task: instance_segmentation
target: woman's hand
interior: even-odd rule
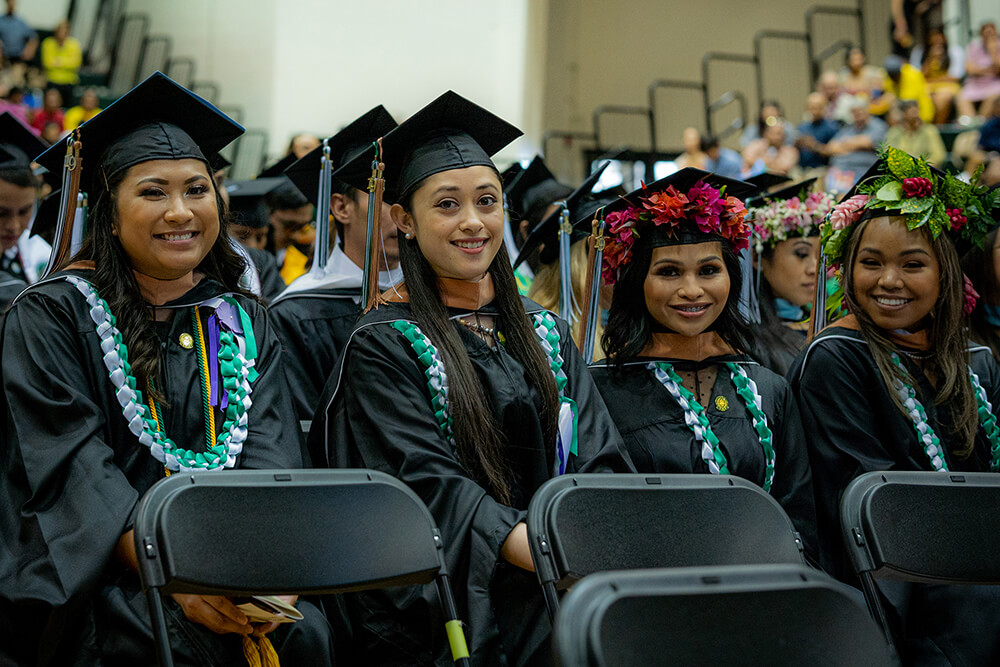
[[[250,625],[248,617],[241,611],[226,597],[189,594],[174,594],[170,596],[179,604],[188,620],[200,624],[218,634],[227,634],[231,633],[247,635],[254,632],[254,628]]]
[[[281,625],[281,623],[275,622],[271,622],[254,626],[254,635],[265,635],[271,632]],[[297,594],[287,596],[275,596],[290,606],[294,606],[298,598]]]
[[[504,543],[501,549],[501,556],[506,560],[516,566],[529,571],[534,572],[535,570],[529,546],[526,523],[518,523],[509,534]]]

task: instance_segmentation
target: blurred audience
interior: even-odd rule
[[[938,167],[943,167],[947,157],[947,152],[937,127],[931,124],[926,124],[921,117],[918,103],[913,100],[904,100],[898,104],[902,119],[901,124],[890,128],[886,134],[886,144],[902,150],[912,155],[926,157],[929,163]]]
[[[65,104],[69,105],[75,100],[73,90],[79,82],[79,71],[82,64],[82,49],[79,42],[70,35],[70,22],[64,20],[58,24],[53,35],[42,41],[41,48],[41,63],[50,87],[59,89]]]
[[[976,105],[981,104],[993,97],[1000,95],[1000,42],[995,23],[988,21],[981,25],[978,39],[969,44],[966,51],[965,66],[966,79],[956,102],[960,116],[959,123],[968,124],[977,114],[986,115],[982,107],[977,110]]]
[[[923,42],[929,30],[929,26],[940,25],[942,20],[942,10],[943,0],[891,0],[890,6],[892,19],[890,25],[890,32],[893,53],[902,57],[906,57],[915,43]]]
[[[27,126],[29,125],[29,114],[31,110],[25,100],[24,89],[15,85],[9,89],[4,97],[0,98],[0,115],[4,112],[9,112],[16,117]]]
[[[935,108],[929,92],[925,78],[920,70],[907,63],[899,55],[889,55],[884,62],[885,76],[882,95],[872,103],[870,111],[875,115],[884,116],[897,101],[912,100],[918,102],[920,118],[926,122],[933,122],[935,113]]]
[[[760,105],[756,123],[747,126],[740,138],[739,144],[741,149],[744,149],[754,140],[763,138],[765,129],[770,126],[777,125],[782,125],[785,131],[784,135],[786,143],[794,143],[797,133],[794,128],[786,119],[783,111],[779,103],[773,100],[763,100]]]
[[[293,136],[290,141],[287,153],[289,155],[294,155],[296,159],[300,159],[313,150],[320,146],[320,141],[315,135],[308,133],[300,133]]]
[[[742,159],[739,153],[732,149],[720,145],[717,138],[710,136],[701,139],[701,152],[705,155],[706,159],[702,168],[707,171],[738,180],[742,178]]]
[[[99,100],[96,90],[93,88],[87,88],[82,95],[79,104],[67,110],[64,118],[63,129],[67,131],[72,130],[100,113]]]
[[[885,74],[881,69],[867,64],[867,58],[865,52],[859,47],[855,47],[846,52],[845,67],[840,74],[840,83],[842,92],[847,95],[862,96],[866,101],[870,101],[880,94]]]
[[[796,141],[796,146],[799,150],[800,155],[799,164],[803,169],[810,169],[824,167],[830,163],[828,157],[821,152],[840,128],[840,124],[827,116],[827,111],[829,98],[822,92],[814,92],[807,97],[806,106],[807,120],[800,124],[797,128],[799,135]]]
[[[961,80],[965,75],[964,52],[958,45],[949,45],[945,34],[941,28],[935,28],[928,32],[925,43],[915,48],[911,55],[910,64],[921,69],[927,83],[927,87],[935,109],[934,124],[946,124],[951,116],[955,98],[961,90]]]
[[[6,0],[7,11],[0,19],[0,51],[2,55],[4,64],[21,64],[25,65],[34,59],[38,44],[37,32],[16,14],[17,0]]]
[[[52,88],[48,88],[44,95],[42,108],[34,112],[31,118],[30,125],[40,132],[44,130],[47,123],[57,123],[61,132],[64,126],[64,112],[62,108],[62,97],[58,89]]]
[[[825,154],[830,156],[830,166],[842,172],[851,172],[857,179],[876,161],[876,150],[885,139],[887,127],[883,121],[870,115],[867,99],[857,95],[851,103],[852,122],[841,128],[826,147]]]
[[[840,123],[847,122],[850,118],[841,107],[840,101],[843,95],[839,76],[836,72],[830,71],[824,71],[817,81],[816,92],[822,95],[824,103],[824,114],[827,119]]]
[[[702,138],[699,130],[694,127],[687,127],[682,134],[682,143],[684,150],[677,158],[675,162],[679,168],[691,167],[701,169],[706,169],[705,163],[707,159],[702,147]]]
[[[1000,97],[993,97],[984,104],[984,111],[987,116],[986,121],[979,130],[979,135],[978,148],[985,152],[1000,152]]]
[[[744,150],[743,155],[744,168],[746,172],[758,173],[765,170],[782,174],[786,174],[797,166],[799,161],[799,151],[794,145],[790,145],[787,141],[786,131],[784,123],[775,123],[764,128],[762,137],[751,141]]]

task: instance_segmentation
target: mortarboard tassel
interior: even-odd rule
[[[740,299],[740,310],[747,322],[751,324],[759,324],[761,320],[760,307],[756,288],[755,271],[753,266],[752,245],[740,251],[740,263],[742,279],[742,285]]]
[[[569,209],[565,202],[561,202],[561,208],[558,237],[559,241],[559,255],[560,289],[559,316],[570,325],[571,330],[574,323],[574,298],[572,280],[571,251],[571,242],[572,226],[569,219],[570,215]]]
[[[375,142],[376,153],[372,163],[372,173],[368,183],[368,209],[365,262],[362,287],[363,291],[362,300],[363,312],[367,312],[373,307],[377,308],[385,302],[378,288],[379,271],[378,266],[378,255],[381,243],[381,212],[384,190],[382,142],[381,138]]]
[[[584,328],[581,344],[581,354],[588,365],[593,362],[596,342],[596,331],[600,310],[600,293],[602,285],[602,271],[606,224],[603,207],[598,210],[592,223],[592,233],[588,243],[588,257],[587,274],[584,294],[586,299],[581,317]]]
[[[46,278],[60,268],[71,256],[72,238],[78,200],[82,167],[80,132],[77,128],[68,140],[63,170],[59,213],[50,257],[42,278]]]
[[[812,304],[809,323],[809,333],[808,340],[812,341],[817,334],[827,325],[827,312],[826,308],[827,298],[827,259],[825,253],[821,252],[818,259],[817,272],[817,279],[813,303]]]
[[[504,228],[503,237],[504,243],[507,249],[511,265],[513,267],[519,252],[514,239],[513,231],[511,226],[509,201],[506,192],[503,196],[504,208]]]
[[[244,657],[246,658],[249,667],[280,667],[279,658],[269,639],[265,636],[260,636],[258,642],[254,642],[253,636],[244,635],[242,639]]]
[[[82,248],[86,229],[86,224],[88,204],[86,193],[80,192],[77,197],[77,205],[75,213],[71,237],[70,252],[70,257],[75,256],[78,251]]]
[[[333,168],[328,140],[324,138],[323,143],[317,200],[315,203],[316,207],[316,217],[315,222],[316,234],[312,265],[310,273],[318,275],[324,273],[329,258],[330,236],[330,199],[332,192],[332,176]]]

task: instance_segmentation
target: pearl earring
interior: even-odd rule
[[[404,235],[406,239],[413,239],[413,234],[408,232]]]

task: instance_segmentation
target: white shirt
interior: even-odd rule
[[[292,282],[272,303],[291,294],[308,290],[327,289],[356,289],[360,291],[354,301],[359,301],[363,278],[363,268],[354,263],[343,251],[338,243],[330,254],[326,268],[321,270],[315,268]],[[379,273],[379,288],[386,291],[402,280],[402,271],[398,267],[389,271],[383,271]]]

